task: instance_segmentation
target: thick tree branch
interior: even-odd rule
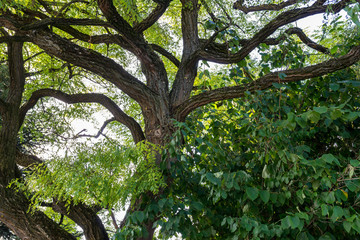
[[[57,35],[43,30],[31,30],[27,35],[31,38],[33,42],[49,54],[53,55],[65,61],[86,69],[101,76],[116,86],[136,101],[143,107],[148,106],[157,95],[144,84],[130,74],[118,64],[115,61],[89,49],[84,48],[77,45],[68,40],[61,38]]]
[[[85,19],[65,18],[46,18],[41,20],[35,21],[29,24],[20,27],[20,30],[31,30],[43,28],[49,25],[66,25],[71,26],[69,25],[86,26],[97,26],[108,27],[112,27],[112,25],[106,22],[100,20],[94,19]]]
[[[143,43],[143,38],[141,35],[134,31],[134,30],[131,26],[117,11],[114,5],[113,4],[113,0],[97,0],[99,8],[100,8],[106,18],[110,23],[128,42],[130,44],[135,45],[132,47],[137,48],[137,43]]]
[[[174,107],[178,106],[182,102],[190,96],[195,78],[197,74],[198,58],[196,53],[200,48],[200,44],[198,34],[198,11],[199,9],[198,0],[182,0],[182,15],[181,22],[183,41],[183,50],[181,63],[174,82],[170,95],[171,106]]]
[[[103,13],[106,18],[122,36],[126,42],[130,45],[133,50],[132,52],[137,56],[141,63],[142,71],[146,77],[148,87],[160,95],[162,99],[168,99],[168,82],[167,73],[165,67],[163,63],[157,54],[151,49],[149,45],[145,40],[142,34],[136,32],[124,18],[120,16],[113,4],[113,0],[97,0],[99,7]]]
[[[64,202],[60,201],[54,201],[52,207],[55,211],[67,216],[71,219],[83,229],[86,239],[97,240],[99,239],[104,240],[108,240],[109,238],[105,228],[102,223],[100,218],[97,216],[96,211],[92,208],[81,203],[77,204],[76,205],[72,204],[68,207]]]
[[[354,47],[344,56],[326,61],[322,63],[298,69],[288,70],[270,73],[260,78],[255,81],[245,85],[239,86],[221,88],[201,93],[192,97],[180,105],[175,111],[175,119],[183,122],[188,114],[197,108],[213,102],[240,97],[244,96],[245,92],[254,92],[257,90],[263,90],[271,87],[273,83],[280,83],[299,81],[324,75],[351,66],[360,60],[360,45],[355,47]],[[278,78],[280,73],[286,74],[286,77],[282,79]]]
[[[0,43],[3,43],[8,42],[6,43],[13,42],[29,42],[30,40],[31,39],[25,36],[3,36],[5,37],[0,37]]]
[[[234,3],[233,8],[236,9],[240,10],[247,14],[247,13],[251,12],[262,11],[278,11],[284,8],[295,4],[301,1],[297,0],[290,0],[282,2],[278,4],[267,4],[255,6],[250,6],[248,7],[243,5],[244,0],[239,0]]]
[[[203,50],[199,53],[200,58],[204,60],[215,62],[222,64],[226,64],[239,62],[244,58],[252,51],[261,43],[263,42],[272,34],[278,29],[283,26],[303,18],[317,14],[324,13],[329,9],[331,9],[333,13],[337,13],[348,5],[352,0],[343,0],[335,4],[327,5],[312,4],[312,6],[303,8],[289,10],[280,14],[274,19],[267,24],[248,41],[248,44],[244,45],[237,53],[230,55],[228,51],[224,52],[220,52],[216,53]]]
[[[47,97],[53,97],[64,102],[69,104],[80,103],[96,103],[100,104],[110,111],[113,115],[116,120],[128,127],[132,134],[133,138],[136,143],[145,139],[143,132],[139,124],[132,118],[126,114],[109,98],[104,95],[100,94],[93,93],[81,94],[76,94],[70,95],[62,92],[58,90],[48,89],[42,89],[34,92],[26,104],[23,105],[20,110],[20,122],[24,122],[23,121],[28,110],[30,110],[37,102],[40,98]]]
[[[179,67],[180,65],[180,61],[173,55],[165,49],[158,45],[154,44],[150,44],[150,45],[154,50],[162,55],[171,61],[175,66]]]
[[[139,33],[144,31],[149,28],[156,22],[157,22],[160,17],[161,17],[168,7],[171,1],[172,0],[167,0],[163,1],[159,2],[159,3],[156,7],[143,21],[138,24],[134,26],[134,31]]]

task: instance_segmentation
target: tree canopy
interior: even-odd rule
[[[175,236],[183,239],[356,239],[360,231],[359,195],[360,141],[360,69],[358,63],[360,59],[360,2],[351,0],[317,1],[290,0],[284,1],[133,0],[129,1],[117,0],[0,0],[0,122],[0,221],[21,239],[122,239],[169,239]],[[319,29],[302,29],[298,21],[316,15],[323,16]],[[91,123],[98,131],[94,134],[73,127],[78,121]],[[4,236],[11,238],[11,234],[5,227]]]

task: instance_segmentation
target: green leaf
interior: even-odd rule
[[[301,117],[296,117],[295,120],[300,127],[302,128],[306,128],[307,126],[306,121]]]
[[[353,224],[351,222],[345,221],[344,220],[343,225],[344,229],[349,233],[351,230]]]
[[[342,111],[339,109],[334,109],[334,110],[330,112],[330,116],[332,120],[334,120],[342,116]]]
[[[360,219],[359,218],[355,218],[357,219],[353,222],[352,227],[352,228],[358,232],[360,235]]]
[[[325,107],[321,106],[323,107],[314,107],[314,111],[315,111],[321,114],[324,113],[326,113],[328,109],[329,108]]]
[[[191,206],[195,209],[199,211],[203,209],[203,204],[199,202],[192,202]]]
[[[266,190],[261,190],[260,193],[260,197],[261,199],[265,204],[269,201],[270,197],[270,192]]]
[[[336,199],[335,198],[335,193],[332,191],[328,193],[324,193],[326,194],[325,201],[327,203],[332,204],[334,203]]]
[[[136,211],[135,213],[134,211],[134,214],[139,223],[142,223],[145,217],[144,212],[140,211]]]
[[[220,179],[219,179],[216,177],[215,176],[213,173],[206,173],[206,177],[212,184],[217,185],[221,185]]]
[[[342,208],[338,206],[335,206],[333,209],[333,213],[331,217],[332,222],[336,222],[338,219],[342,217],[344,213]]]
[[[340,85],[336,83],[330,83],[330,89],[334,91],[337,91],[340,87]]]
[[[272,83],[272,84],[274,87],[279,89],[280,88],[284,86],[283,84],[277,83]]]
[[[331,163],[335,162],[337,165],[341,165],[340,164],[338,160],[334,155],[330,154],[324,154],[321,158],[326,162],[331,164]]]
[[[329,214],[328,206],[325,204],[321,204],[321,210],[322,216],[325,216]]]
[[[287,75],[286,74],[282,72],[283,73],[279,73],[278,76],[281,80],[284,80],[285,79]]]
[[[330,53],[333,54],[335,54],[338,50],[338,46],[336,45],[330,49]]]
[[[251,187],[247,187],[246,189],[246,193],[250,200],[254,201],[258,196],[259,194],[259,190],[257,188]]]
[[[307,119],[311,121],[313,123],[317,123],[320,119],[321,117],[319,113],[315,111],[309,111],[307,114]]]
[[[348,189],[352,192],[358,192],[360,189],[360,181],[356,179],[356,180],[345,181],[345,183]]]
[[[281,220],[281,225],[282,229],[285,229],[283,230],[290,228],[291,226],[290,216],[287,216]]]
[[[350,164],[354,167],[358,167],[360,165],[360,161],[358,160],[350,160]]]
[[[300,220],[298,216],[291,216],[290,219],[290,225],[292,229],[295,229],[299,227],[300,225]]]

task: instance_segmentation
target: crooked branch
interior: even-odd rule
[[[281,27],[290,23],[306,17],[322,13],[325,13],[328,9],[332,9],[332,13],[337,13],[348,5],[352,0],[342,0],[335,4],[323,5],[319,5],[318,3],[314,3],[312,6],[296,9],[292,9],[287,11],[280,14],[275,18],[267,24],[252,37],[238,52],[234,54],[230,54],[227,52],[216,52],[204,50],[200,51],[199,56],[201,59],[218,63],[223,64],[237,63],[243,59],[261,43],[265,41],[268,37]]]
[[[116,103],[106,96],[102,94],[92,93],[78,94],[74,94],[70,95],[65,93],[58,90],[50,89],[41,89],[32,93],[30,99],[20,109],[20,113],[19,115],[21,124],[23,122],[27,112],[32,108],[33,108],[40,98],[47,97],[53,97],[64,102],[69,104],[82,103],[96,103],[100,104],[110,111],[113,115],[116,120],[121,123],[128,127],[131,132],[133,138],[136,143],[145,139],[144,134],[139,124],[132,118],[126,114],[118,107]]]
[[[296,4],[296,3],[301,1],[297,0],[290,0],[282,2],[278,4],[266,4],[255,6],[247,6],[249,7],[243,5],[244,0],[239,0],[234,3],[233,8],[236,9],[243,11],[246,14],[250,12],[263,11],[278,11],[285,8],[286,7]]]
[[[245,85],[230,87],[226,87],[204,92],[194,96],[184,102],[175,109],[175,118],[180,121],[184,121],[187,115],[197,108],[213,102],[234,98],[243,97],[246,91],[253,92],[257,90],[264,90],[270,88],[273,83],[283,82],[281,83],[289,82],[293,82],[312,78],[324,75],[351,66],[360,60],[360,44],[359,46],[354,47],[345,55],[339,58],[333,59],[314,65],[302,68],[282,71],[270,73],[260,78],[255,81]],[[279,77],[280,72],[286,75],[282,80]]]
[[[97,138],[101,135],[102,135],[104,130],[108,124],[116,120],[117,119],[113,117],[113,118],[107,120],[103,123],[102,127],[101,127],[96,135],[80,134],[82,132],[86,130],[87,129],[85,129],[81,131],[76,135],[75,134],[74,138],[87,137]]]
[[[287,35],[289,35],[296,34],[302,42],[308,46],[309,47],[320,52],[327,54],[329,53],[329,49],[313,41],[308,37],[306,35],[300,28],[294,27],[295,28],[290,28],[284,32],[286,33],[277,38],[270,38],[265,40],[264,43],[266,43],[268,45],[275,45],[279,44],[282,40],[286,39]]]

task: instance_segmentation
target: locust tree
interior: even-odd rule
[[[128,179],[135,190],[114,192],[122,195],[123,203],[130,203],[124,218],[118,225],[116,217],[112,214],[114,225],[118,232],[129,238],[152,239],[161,218],[165,217],[158,210],[147,216],[143,213],[165,193],[169,194],[177,176],[166,171],[176,166],[178,159],[173,152],[163,152],[180,125],[175,123],[184,122],[196,109],[215,102],[244,97],[280,84],[312,79],[350,67],[360,61],[360,47],[356,27],[360,23],[357,15],[358,1],[343,0],[337,1],[222,1],[190,0],[175,1],[166,0],[144,1],[98,0],[49,1],[1,0],[0,5],[1,47],[2,63],[8,71],[9,78],[1,78],[2,89],[0,103],[1,120],[0,149],[0,220],[22,239],[76,239],[70,230],[60,226],[63,220],[58,220],[51,214],[60,213],[82,228],[86,239],[109,239],[109,234],[97,213],[103,209],[111,210],[116,199],[100,198],[108,193],[85,188],[71,192],[65,185],[63,189],[55,188],[62,178],[47,178],[53,173],[69,170],[60,163],[47,167],[40,158],[18,147],[18,140],[23,138],[24,127],[40,121],[47,122],[46,129],[57,136],[67,132],[66,117],[88,117],[87,112],[93,112],[95,108],[87,108],[85,104],[98,104],[112,115],[99,129],[100,133],[111,123],[117,122],[125,127],[130,134],[132,141],[140,147],[135,149],[119,147],[115,151],[104,150],[79,154],[78,166],[84,173],[101,154],[103,164],[112,163],[113,170],[104,168],[95,181],[101,182],[108,177],[113,181],[109,186],[119,182],[127,168],[135,169]],[[304,30],[296,26],[296,21],[322,13],[326,18],[317,39],[311,39]],[[37,185],[28,192],[23,188],[13,188],[14,179],[20,184],[28,178],[36,183],[34,176],[48,180],[46,185]],[[345,9],[355,25],[339,28],[338,13]],[[230,78],[224,79],[215,74],[215,69],[230,70]],[[39,175],[24,176],[21,170],[25,168],[35,168]],[[68,110],[60,103],[77,104],[79,111]],[[132,157],[138,159],[144,158],[148,165],[123,160]],[[46,118],[38,112],[45,111],[47,106],[55,111]],[[67,157],[68,166],[75,166],[76,157]],[[131,223],[137,223],[140,230],[130,231]],[[82,179],[96,175],[96,170],[92,175],[71,175]],[[45,195],[44,190],[53,187],[52,195]],[[221,238],[221,231],[212,235]],[[35,195],[35,204],[38,208],[32,208]],[[343,35],[351,37],[346,42]],[[53,140],[44,135],[42,139]],[[52,213],[47,212],[44,208],[51,209]],[[82,192],[88,191],[89,198]],[[150,169],[156,175],[149,175]],[[58,99],[46,105],[52,99]],[[261,55],[252,54],[259,51]]]

